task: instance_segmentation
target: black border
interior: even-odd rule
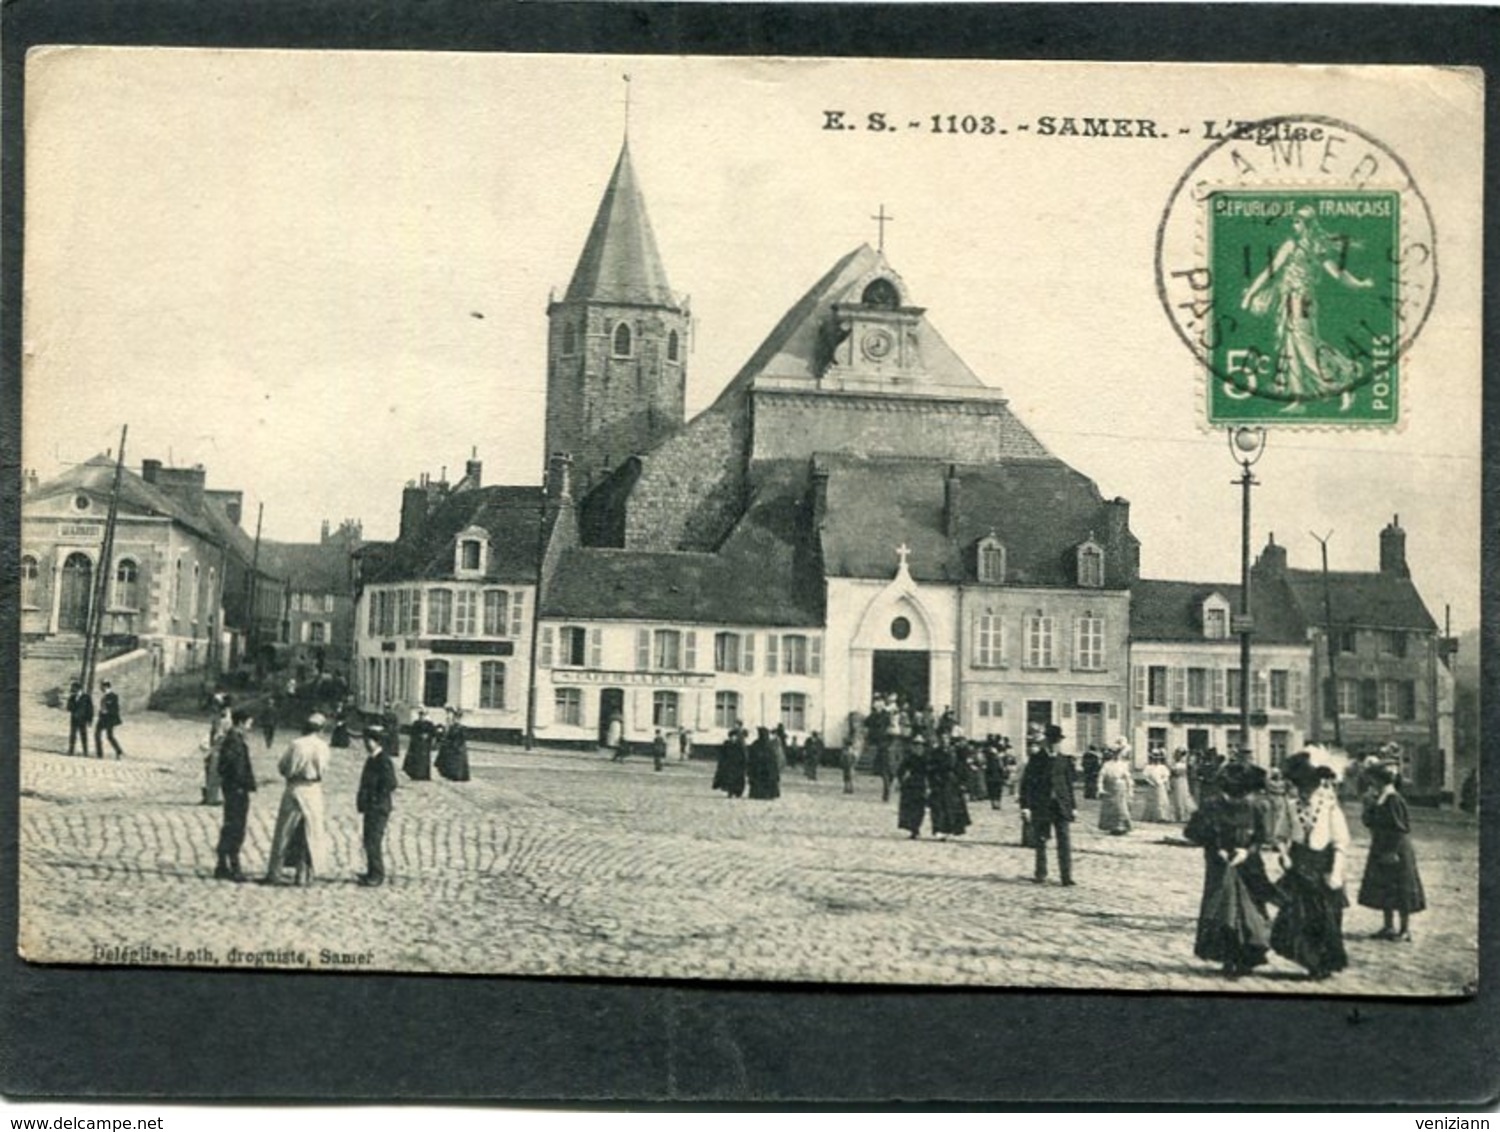
[[[1496,247],[1500,10],[1461,7],[1165,5],[520,4],[469,0],[6,0],[1,11],[3,270],[0,285],[0,737],[0,1090],[29,1097],[450,1100],[681,1107],[818,1104],[1081,1107],[1168,1106],[1488,1107],[1500,1093],[1496,875],[1481,877],[1481,995],[1468,1001],[1436,1003],[1341,998],[1323,1001],[1055,992],[778,987],[762,985],[45,968],[15,958],[18,704],[19,408],[23,75],[27,47],[48,43],[202,46],[1049,59],[1440,64],[1482,67],[1487,77],[1486,233]],[[1500,529],[1500,461],[1487,457],[1484,470],[1483,685],[1495,687],[1495,532]],[[1497,791],[1483,801],[1482,860],[1497,859]],[[1496,326],[1497,256],[1487,256],[1485,325]],[[1496,397],[1485,398],[1484,454],[1495,456]],[[1500,712],[1491,697],[1483,705],[1483,734],[1500,732]],[[1494,335],[1485,340],[1486,393],[1497,370]],[[1500,758],[1485,758],[1485,780],[1500,782]]]

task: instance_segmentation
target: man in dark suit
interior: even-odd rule
[[[97,758],[103,759],[103,738],[107,737],[117,759],[122,758],[123,752],[114,734],[114,729],[122,723],[121,711],[118,696],[113,690],[110,682],[104,681],[101,686],[102,696],[99,713],[95,729],[95,746]]]
[[[358,883],[366,888],[380,886],[386,879],[383,858],[383,843],[389,818],[393,808],[392,799],[398,783],[393,761],[387,753],[385,728],[372,724],[364,728],[364,739],[368,753],[361,775],[356,798],[357,811],[363,816],[363,842],[367,860],[367,871],[358,878]]]
[[[240,854],[245,839],[248,814],[252,793],[258,789],[246,737],[253,724],[250,713],[242,708],[231,710],[231,729],[222,738],[218,754],[218,773],[223,805],[223,821],[218,845],[215,878],[243,883],[246,879],[241,867]]]
[[[87,758],[89,743],[89,728],[94,716],[94,706],[92,698],[88,692],[83,689],[78,681],[72,681],[66,707],[70,720],[68,753],[71,757],[75,752],[75,743],[80,746],[82,755]]]
[[[1058,745],[1065,736],[1061,728],[1055,725],[1047,725],[1043,743],[1027,761],[1020,788],[1023,819],[1031,820],[1035,838],[1035,883],[1044,883],[1047,878],[1047,840],[1052,834],[1056,837],[1058,862],[1061,884],[1072,887],[1070,826],[1075,818],[1075,791],[1076,773],[1073,759],[1058,750]]]

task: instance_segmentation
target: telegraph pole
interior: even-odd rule
[[[1323,591],[1325,644],[1329,689],[1321,705],[1326,709],[1331,705],[1336,747],[1343,748],[1336,673],[1335,668],[1335,649],[1328,561],[1328,542],[1334,533],[1331,529],[1326,536],[1322,536],[1309,532],[1320,545],[1321,551],[1322,585]]]
[[[1242,490],[1241,523],[1241,562],[1240,607],[1233,626],[1240,638],[1240,660],[1239,683],[1241,748],[1238,757],[1244,762],[1254,761],[1250,727],[1251,703],[1251,638],[1253,630],[1250,589],[1251,488],[1257,483],[1251,469],[1264,453],[1266,442],[1266,431],[1260,428],[1241,427],[1227,432],[1231,454],[1241,466],[1241,474],[1237,481]]]
[[[92,693],[99,646],[102,633],[108,595],[109,577],[112,570],[112,555],[118,512],[118,502],[125,456],[125,447],[129,424],[123,426],[113,480],[97,575],[94,580],[94,592],[86,625],[85,647],[80,683],[85,692]]]

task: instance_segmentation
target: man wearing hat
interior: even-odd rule
[[[75,680],[71,684],[66,706],[70,721],[68,753],[71,757],[75,752],[75,742],[81,743],[82,756],[87,758],[89,747],[89,729],[94,717],[94,705],[91,695],[81,687],[80,682]]]
[[[1073,759],[1057,750],[1065,735],[1060,727],[1050,724],[1045,727],[1042,742],[1027,762],[1020,788],[1023,820],[1031,821],[1035,842],[1035,883],[1044,883],[1047,878],[1047,839],[1053,834],[1056,838],[1059,873],[1062,886],[1072,886],[1070,825],[1075,819],[1075,791],[1076,773]]]
[[[357,879],[362,887],[375,887],[384,883],[383,843],[392,807],[392,798],[398,783],[393,761],[387,753],[384,727],[378,724],[366,725],[363,736],[368,755],[362,771],[356,798],[357,811],[363,816],[363,840],[368,870]]]

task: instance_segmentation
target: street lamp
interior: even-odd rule
[[[1264,453],[1267,437],[1264,428],[1239,427],[1228,429],[1228,441],[1232,457],[1241,465],[1241,474],[1237,481],[1242,490],[1241,522],[1242,527],[1240,605],[1238,614],[1232,618],[1231,629],[1240,636],[1239,697],[1240,701],[1240,760],[1246,762],[1252,761],[1250,731],[1251,689],[1251,637],[1253,630],[1250,591],[1250,541],[1251,487],[1257,483],[1251,469]]]

